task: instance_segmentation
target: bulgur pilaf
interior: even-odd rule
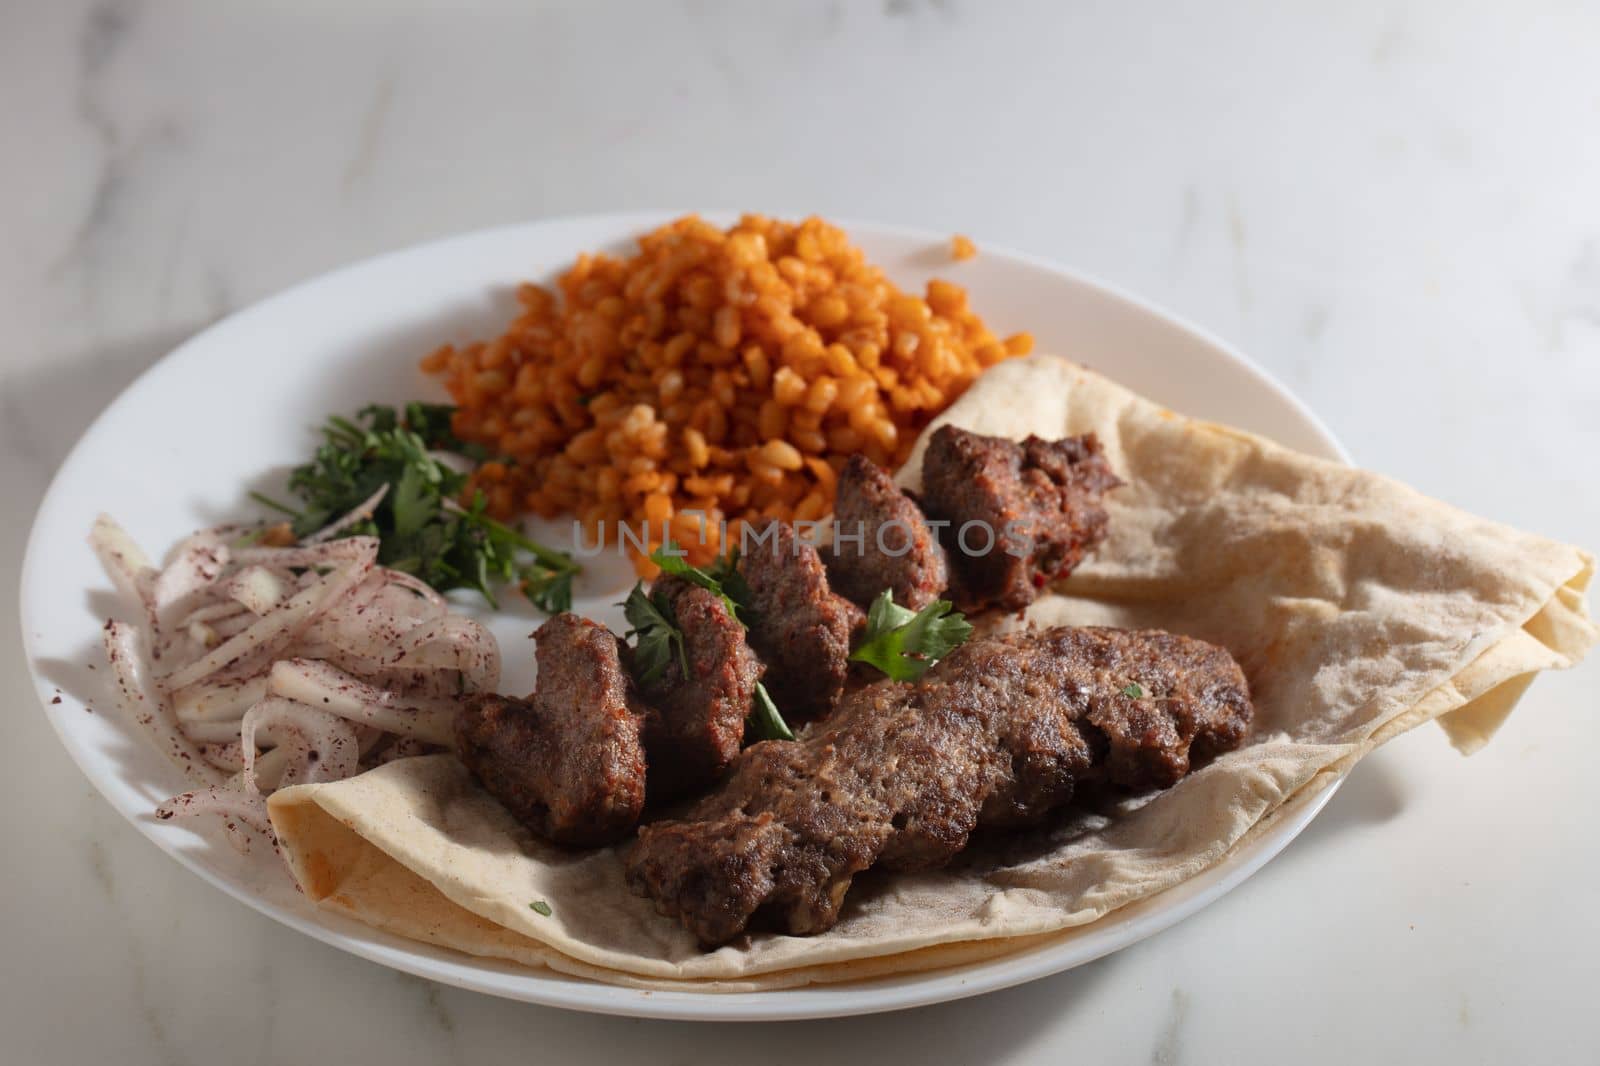
[[[640,238],[638,252],[626,259],[584,254],[558,281],[559,294],[529,283],[517,291],[522,313],[494,340],[441,348],[421,360],[424,371],[441,376],[457,404],[454,432],[507,458],[480,465],[467,492],[483,491],[492,514],[576,515],[588,541],[616,541],[619,523],[645,530],[650,547],[672,538],[700,565],[721,553],[723,531],[736,544],[741,523],[821,520],[831,513],[837,471],[856,452],[890,469],[903,463],[918,432],[991,364],[1032,350],[1029,333],[998,339],[968,306],[965,289],[942,280],[930,281],[922,298],[901,291],[836,227],[814,216],[796,224],[748,214],[727,231],[690,215]],[[641,573],[654,567],[636,552]]]

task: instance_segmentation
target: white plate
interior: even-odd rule
[[[110,512],[155,556],[193,528],[261,514],[245,490],[277,485],[285,468],[306,459],[323,416],[374,402],[438,396],[441,390],[417,371],[417,359],[439,343],[497,334],[509,317],[518,280],[549,280],[580,251],[625,246],[670,215],[586,216],[494,229],[386,255],[307,282],[226,319],[180,347],[137,380],[92,425],[61,468],[36,517],[22,573],[20,610],[28,659],[46,714],[85,775],[138,830],[194,873],[264,914],[326,943],[413,974],[510,998],[579,1009],[652,1017],[750,1020],[844,1015],[911,1007],[1002,988],[1079,965],[1156,933],[1220,897],[1280,852],[1328,800],[1332,787],[1304,800],[1272,830],[1200,877],[1038,948],[978,965],[867,983],[737,995],[633,991],[467,957],[394,937],[317,909],[294,890],[266,848],[241,857],[213,836],[153,819],[153,806],[182,787],[180,776],[114,710],[99,652],[99,626],[119,606],[84,539],[96,513]],[[918,288],[935,273],[962,283],[995,331],[1032,330],[1040,350],[1067,354],[1178,410],[1244,427],[1311,454],[1346,459],[1332,435],[1288,392],[1219,341],[1127,295],[1043,262],[986,248],[975,261],[949,262],[945,236],[855,223],[848,231],[901,285]],[[487,618],[506,652],[508,689],[527,686],[532,670],[524,641],[536,618],[526,606],[521,613]],[[629,578],[616,565],[582,584],[578,609],[608,619]]]

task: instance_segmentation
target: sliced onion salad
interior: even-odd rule
[[[204,530],[182,541],[158,569],[112,518],[99,516],[89,540],[137,622],[107,621],[104,641],[121,705],[132,721],[178,766],[194,789],[160,804],[159,818],[219,816],[236,848],[248,850],[252,836],[272,835],[264,798],[280,786],[344,779],[395,759],[449,748],[457,699],[461,693],[494,690],[501,674],[498,645],[482,625],[451,611],[444,598],[414,577],[377,565],[378,540],[361,536],[334,539],[339,532],[366,518],[382,497],[381,492],[346,516],[300,543],[281,548],[239,543],[238,527]]]

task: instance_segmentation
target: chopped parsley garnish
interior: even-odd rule
[[[553,911],[549,903],[543,900],[539,900],[530,903],[530,909],[544,917],[550,917]]]
[[[569,554],[548,548],[486,514],[486,501],[480,492],[466,507],[456,502],[467,486],[469,476],[440,462],[434,452],[450,452],[477,463],[488,457],[481,446],[462,442],[452,432],[450,420],[454,407],[410,402],[402,411],[376,404],[363,409],[354,420],[330,416],[313,460],[293,470],[287,487],[304,505],[300,511],[255,493],[257,501],[291,516],[293,536],[300,539],[352,512],[385,485],[388,489],[370,516],[341,530],[339,536],[367,535],[379,538],[379,564],[414,575],[441,592],[456,588],[475,588],[494,606],[498,606],[491,586],[514,582],[542,611],[557,613],[571,608],[573,578],[581,568]]]
[[[1123,695],[1136,700],[1142,698],[1145,694],[1144,690],[1141,685],[1136,682],[1131,682],[1121,690]]]
[[[961,613],[953,612],[951,601],[939,600],[916,612],[894,603],[890,589],[885,589],[871,604],[862,641],[852,653],[849,659],[870,664],[896,681],[915,681],[938,661],[969,638],[974,629]]]

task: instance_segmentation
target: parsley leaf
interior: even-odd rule
[[[634,640],[634,672],[636,681],[643,686],[649,686],[659,681],[675,658],[679,662],[682,674],[686,678],[689,672],[682,631],[677,626],[670,604],[662,597],[645,591],[643,583],[638,581],[623,604],[624,614],[630,626],[624,638]]]
[[[680,577],[721,597],[731,614],[736,618],[742,618],[741,612],[746,608],[750,598],[750,589],[742,575],[737,571],[737,551],[717,559],[708,569],[697,568],[688,563],[682,555],[676,554],[678,546],[670,540],[650,554],[649,558],[666,574]]]
[[[680,659],[684,656],[683,638],[667,605],[644,593],[639,583],[624,604],[625,614],[631,626],[628,636],[638,635],[635,651],[636,678],[641,685],[648,685],[658,678],[671,661],[674,646]],[[751,597],[750,587],[737,569],[737,551],[720,557],[704,570],[689,564],[678,552],[675,543],[669,541],[649,555],[664,574],[676,576],[720,596],[733,618],[747,625],[745,616]],[[757,681],[745,731],[747,743],[777,739],[794,740],[794,735],[764,685]],[[686,677],[689,669],[684,661],[683,672]]]
[[[339,536],[368,535],[379,538],[379,563],[415,576],[442,592],[457,588],[475,588],[494,606],[494,584],[517,583],[534,604],[550,614],[570,609],[573,577],[581,568],[569,554],[548,548],[488,516],[481,493],[465,507],[456,502],[468,484],[469,476],[440,462],[435,452],[451,452],[477,463],[489,457],[483,447],[462,442],[451,429],[452,406],[411,402],[402,409],[375,405],[363,409],[352,419],[332,415],[322,429],[323,440],[312,460],[291,472],[288,489],[304,504],[300,511],[256,494],[258,502],[292,516],[292,535],[301,539],[349,513],[386,485],[388,489],[370,516],[341,530]]]
[[[746,727],[747,737],[753,730],[756,741],[767,740],[792,740],[796,738],[762,683],[758,681],[755,688],[752,710],[747,720]]]
[[[961,613],[953,612],[951,601],[937,600],[917,613],[894,603],[890,590],[885,589],[871,604],[862,641],[850,656],[850,660],[867,663],[894,680],[909,681],[918,679],[936,662],[968,639],[974,630]]]
[[[539,900],[529,903],[530,909],[544,917],[549,917],[554,913],[549,903],[543,900]]]
[[[1121,691],[1124,696],[1137,700],[1143,697],[1145,693],[1141,685],[1135,682],[1132,682],[1125,686]]]

